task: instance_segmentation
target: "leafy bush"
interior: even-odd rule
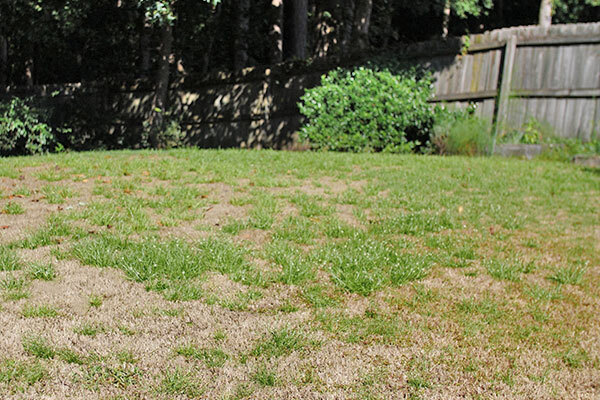
[[[5,103],[0,103],[0,155],[36,154],[56,149],[57,141],[52,128],[47,123],[47,115],[42,111],[31,106],[29,102],[16,97]]]
[[[399,152],[409,152],[427,140],[433,123],[434,111],[427,102],[432,92],[430,75],[420,78],[414,73],[395,75],[386,70],[378,71],[362,67],[352,71],[336,70],[322,77],[321,85],[306,91],[299,104],[300,112],[306,117],[306,121],[300,133],[301,138],[308,141],[314,149],[357,152],[372,151]]]
[[[444,155],[465,155],[469,156],[484,155],[490,154],[493,142],[491,134],[491,123],[474,116],[469,112],[450,112],[439,109],[437,118],[430,144],[434,152]]]

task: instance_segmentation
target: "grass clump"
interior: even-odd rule
[[[41,305],[37,306],[29,305],[25,305],[21,312],[22,316],[26,318],[53,318],[59,315],[58,310],[51,306],[47,305]]]
[[[11,271],[20,270],[22,267],[22,263],[20,258],[14,250],[9,248],[6,246],[0,245],[0,271]]]
[[[21,204],[14,202],[10,201],[2,208],[1,212],[2,214],[13,215],[20,215],[25,213],[25,210]]]
[[[229,359],[229,355],[219,348],[201,348],[194,344],[187,344],[189,345],[180,346],[175,350],[176,354],[181,355],[187,358],[191,358],[199,360],[205,363],[208,368],[220,368],[224,366],[226,361]]]
[[[199,279],[207,271],[217,271],[228,275],[236,281],[249,284],[258,283],[258,278],[252,267],[245,259],[245,252],[238,247],[225,241],[212,238],[202,241],[193,247],[182,240],[174,240],[163,242],[153,239],[140,242],[118,238],[113,236],[105,235],[81,241],[74,246],[72,252],[73,256],[86,264],[101,267],[116,267],[124,270],[128,277],[138,282],[151,282],[148,288],[154,290],[162,290],[171,289],[170,300],[187,300],[198,299],[201,294],[199,288],[189,285],[189,281]],[[175,282],[183,282],[187,285],[179,285]]]
[[[29,335],[22,338],[22,344],[24,351],[28,354],[36,357],[42,359],[51,359],[55,357],[56,353],[52,346],[48,343],[46,339],[40,336]]]
[[[428,257],[407,254],[402,252],[394,243],[368,239],[354,238],[341,243],[328,246],[321,250],[320,259],[329,264],[332,281],[337,285],[347,291],[357,293],[366,296],[388,284],[400,285],[410,281],[422,279],[427,275],[431,262]]]
[[[301,350],[307,345],[305,336],[299,331],[285,327],[284,328],[273,330],[260,341],[252,351],[250,355],[257,357],[263,356],[267,358],[276,358],[285,355],[291,354],[292,352]]]
[[[12,386],[11,391],[19,391],[26,387],[30,386],[45,379],[48,375],[47,370],[37,361],[33,362],[8,359],[0,362],[0,383],[4,383]]]
[[[574,265],[570,266],[561,268],[557,268],[552,275],[547,278],[559,284],[580,285],[583,281],[587,268],[585,265]]]
[[[32,263],[29,267],[27,274],[28,278],[35,280],[39,280],[50,281],[54,280],[56,277],[56,272],[54,267],[52,263]]]
[[[279,277],[280,281],[286,284],[299,284],[307,280],[313,279],[315,275],[312,264],[308,258],[297,248],[291,246],[285,242],[281,241],[271,243],[267,250],[267,255],[270,260],[281,267],[282,271]]]
[[[165,372],[158,390],[161,393],[172,396],[186,396],[189,398],[197,398],[203,394],[205,390],[202,385],[198,383],[198,378],[189,372],[185,372],[178,368],[176,369]]]
[[[489,122],[478,118],[468,114],[453,113],[441,118],[434,128],[434,133],[431,140],[434,149],[438,154],[474,156],[487,155],[491,153],[493,140],[491,134],[491,126]]]
[[[278,379],[276,373],[264,366],[261,366],[253,373],[252,378],[253,381],[262,386],[269,387],[276,386]]]

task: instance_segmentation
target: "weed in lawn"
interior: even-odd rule
[[[21,312],[22,316],[26,318],[52,318],[57,317],[59,313],[58,313],[57,309],[51,306],[47,305],[41,305],[37,306],[29,305],[25,305]]]
[[[278,380],[276,373],[270,369],[265,366],[261,366],[253,373],[252,377],[251,377],[253,381],[262,386],[269,387],[275,386],[277,384]]]
[[[547,278],[559,284],[564,284],[579,285],[583,282],[585,274],[587,270],[587,264],[580,264],[566,267],[558,268]]]
[[[20,215],[25,213],[25,210],[21,204],[15,202],[9,201],[4,207],[1,211],[0,213],[10,215]]]
[[[194,344],[188,344],[175,349],[176,354],[181,355],[187,358],[191,358],[199,360],[205,363],[208,368],[220,368],[224,366],[226,361],[229,359],[229,355],[219,348],[202,348]]]
[[[590,355],[583,349],[579,349],[571,348],[566,351],[560,354],[559,355],[562,360],[568,367],[573,368],[581,368],[584,364],[590,360]]]
[[[158,389],[158,392],[173,396],[186,396],[189,398],[199,398],[205,391],[204,387],[199,383],[199,379],[190,372],[186,372],[178,368],[165,372],[162,377],[161,383]]]
[[[0,245],[0,271],[11,271],[20,270],[22,267],[22,263],[19,257],[15,251],[3,245]]]
[[[25,352],[26,353],[41,359],[50,359],[55,358],[56,352],[46,339],[40,336],[32,335],[28,335],[22,338],[22,345]]]
[[[307,341],[303,333],[294,329],[285,327],[280,329],[274,330],[260,340],[256,347],[251,351],[251,355],[257,357],[263,356],[267,358],[274,358],[289,354],[295,351],[300,351],[307,345]]]
[[[27,278],[34,280],[38,280],[51,281],[55,279],[57,275],[54,267],[52,263],[33,263],[29,265],[27,273]]]

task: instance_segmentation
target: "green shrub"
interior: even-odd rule
[[[53,129],[46,123],[47,115],[42,111],[31,106],[28,101],[15,97],[6,103],[0,103],[0,156],[24,154],[36,154],[55,149],[58,145]]]
[[[406,73],[402,75],[395,75],[387,71],[376,71],[362,67],[352,71],[335,70],[322,77],[322,85],[306,91],[299,104],[300,112],[307,118],[300,134],[301,138],[308,141],[314,149],[357,152],[383,151],[388,152],[409,152],[427,140],[433,123],[434,111],[427,102],[431,94],[431,76],[427,75],[419,79],[415,73]]]
[[[489,122],[474,116],[468,112],[449,112],[439,111],[430,144],[434,152],[444,155],[465,155],[469,156],[484,155],[490,154],[493,142],[491,134],[491,126]]]

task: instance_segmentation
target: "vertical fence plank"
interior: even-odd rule
[[[494,136],[494,147],[496,138],[503,130],[507,120],[508,114],[508,109],[513,69],[517,46],[517,40],[516,36],[511,36],[507,41],[504,56],[504,62],[501,75],[501,83],[498,104],[498,113],[496,121]]]

